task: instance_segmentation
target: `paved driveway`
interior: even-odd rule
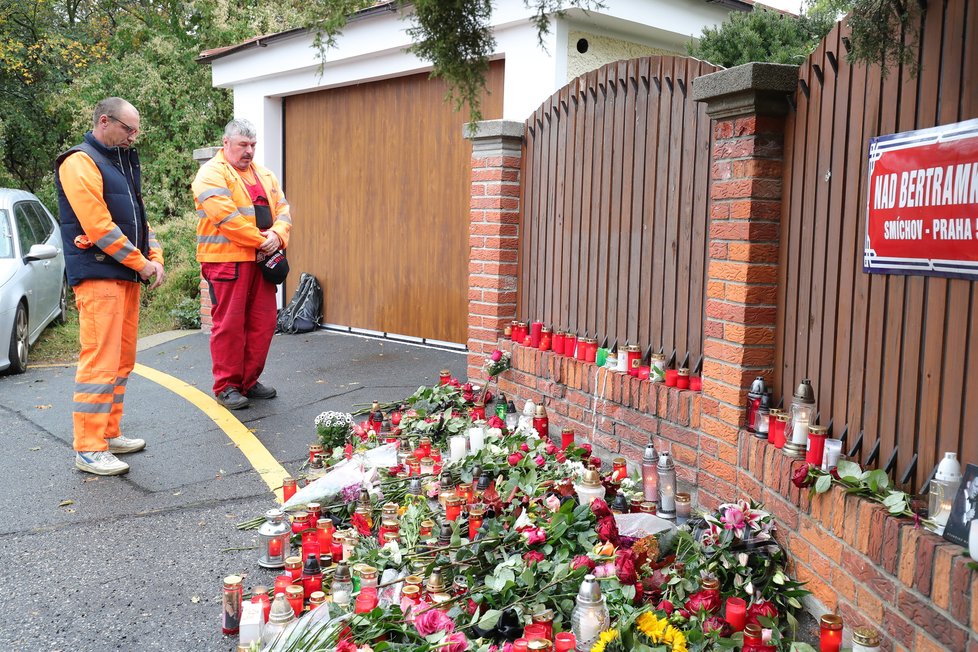
[[[238,532],[233,523],[260,514],[274,503],[269,488],[228,435],[209,415],[172,390],[137,374],[128,383],[123,433],[148,440],[146,451],[125,457],[133,469],[125,477],[101,478],[79,472],[73,468],[70,406],[74,369],[70,365],[29,369],[25,375],[0,377],[0,470],[4,486],[0,503],[0,582],[4,592],[5,615],[0,620],[0,649],[7,651],[172,651],[233,650],[237,642],[220,634],[221,578],[230,573],[246,573],[245,587],[271,583],[275,573],[258,568],[254,550],[231,550],[255,545],[255,532]],[[275,335],[262,381],[279,389],[279,397],[233,414],[289,473],[299,468],[315,435],[312,419],[323,410],[351,411],[353,403],[402,399],[423,384],[436,383],[439,369],[446,368],[463,377],[467,363],[464,354],[321,331],[306,335]],[[210,394],[210,359],[206,334],[196,333],[140,349],[138,363]]]

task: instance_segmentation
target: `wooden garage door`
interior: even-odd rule
[[[294,222],[289,250],[291,273],[286,288],[286,298],[290,298],[302,271],[316,275],[324,289],[324,322],[388,333],[459,343],[466,341],[470,169],[471,143],[462,136],[468,112],[456,112],[445,100],[445,84],[421,74],[287,97],[285,101],[285,188]],[[483,99],[483,119],[496,119],[502,116],[503,62],[493,62],[489,79],[490,94]]]

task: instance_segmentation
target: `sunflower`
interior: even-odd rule
[[[596,643],[591,647],[591,652],[605,652],[607,646],[608,646],[614,642],[619,638],[620,634],[617,629],[611,629],[601,633]]]

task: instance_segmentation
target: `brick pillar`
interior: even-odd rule
[[[693,99],[707,103],[707,113],[714,121],[714,135],[711,159],[710,238],[704,351],[701,426],[702,434],[700,467],[712,467],[712,475],[736,478],[738,438],[744,423],[746,394],[753,378],[760,374],[770,380],[774,365],[780,220],[781,212],[784,116],[788,109],[787,96],[797,85],[797,66],[763,63],[751,63],[699,77],[693,82]],[[720,499],[736,495],[736,488],[718,479],[716,487],[703,487]]]
[[[486,356],[496,347],[504,325],[516,318],[517,269],[521,159],[524,124],[512,121],[495,120],[476,123],[474,134],[465,126],[465,136],[473,141],[470,213],[468,315],[468,378],[484,380],[482,369]]]
[[[200,308],[201,330],[206,333],[210,333],[212,325],[210,296],[206,282],[201,278],[199,282],[200,294]],[[193,150],[193,158],[200,165],[211,159],[222,148],[218,147],[206,147]]]

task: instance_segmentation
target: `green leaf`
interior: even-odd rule
[[[890,480],[885,471],[878,469],[868,472],[867,483],[872,491],[876,492],[880,492],[886,489],[889,485]]]
[[[851,482],[858,482],[861,475],[862,471],[859,465],[853,462],[846,460],[840,460],[837,465],[837,472],[841,478],[846,479]]]
[[[831,486],[832,482],[832,476],[827,474],[825,475],[821,475],[817,480],[815,484],[815,492],[818,494],[822,494],[828,491]]]
[[[484,630],[491,629],[495,627],[502,613],[500,610],[490,609],[479,619],[479,628]]]

